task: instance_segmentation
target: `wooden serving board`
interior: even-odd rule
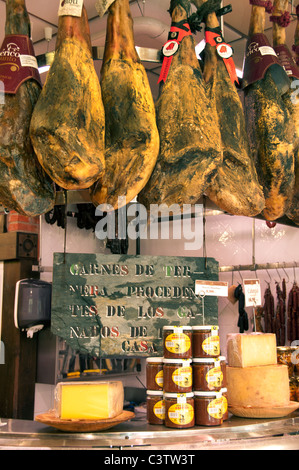
[[[121,414],[115,417],[110,419],[92,420],[73,420],[61,419],[55,416],[55,410],[51,410],[47,412],[39,415],[35,417],[35,420],[42,423],[56,428],[62,431],[75,432],[93,432],[105,430],[113,427],[121,423],[129,420],[135,417],[135,414],[132,412],[124,410]]]
[[[290,414],[295,411],[299,408],[299,402],[291,401],[288,405],[280,407],[247,407],[229,406],[228,409],[232,414],[239,417],[252,418],[275,418],[284,417]]]

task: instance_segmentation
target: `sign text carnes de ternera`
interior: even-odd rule
[[[136,356],[161,355],[163,351],[162,330],[164,325],[195,325],[202,324],[204,310],[205,322],[218,324],[218,307],[217,298],[208,297],[204,299],[195,292],[195,279],[218,280],[218,264],[213,258],[169,257],[60,253],[54,253],[54,260],[51,326],[53,333],[66,340],[72,348],[96,356]]]

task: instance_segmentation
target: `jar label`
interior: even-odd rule
[[[222,396],[222,401],[223,415],[227,412],[228,408],[228,402],[226,397],[224,396]]]
[[[211,386],[212,388],[216,388],[221,387],[223,379],[223,375],[222,371],[220,367],[214,367],[207,372],[206,376],[206,380],[207,384]]]
[[[220,343],[219,336],[217,335],[213,335],[211,336],[210,336],[203,341],[202,346],[203,351],[207,354],[216,356],[220,354]]]
[[[180,367],[173,372],[172,377],[173,382],[180,387],[185,387],[187,388],[192,386],[192,368],[190,367]]]
[[[207,407],[207,411],[210,416],[216,419],[221,419],[223,416],[223,401],[222,397],[218,398],[217,398],[211,401]]]
[[[187,403],[183,404],[177,404],[179,403],[171,405],[168,411],[168,417],[172,423],[179,425],[186,425],[192,422],[192,421],[194,417],[194,410],[192,405]]]
[[[160,387],[163,387],[163,370],[160,371],[156,374],[155,379],[156,384]]]
[[[174,354],[181,354],[186,352],[190,349],[191,345],[191,341],[188,335],[187,335],[183,333],[173,333],[169,335],[168,335],[165,340],[165,346],[168,351]]]
[[[165,404],[164,400],[160,400],[154,405],[153,410],[154,413],[156,417],[162,420],[166,419],[165,418]]]

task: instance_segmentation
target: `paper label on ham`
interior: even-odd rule
[[[164,45],[162,51],[164,57],[158,83],[162,81],[166,81],[171,64],[173,56],[178,50],[181,42],[186,36],[191,36],[192,34],[188,23],[184,23],[181,28],[176,25],[172,23],[170,30],[168,40]]]
[[[294,58],[293,57],[289,49],[286,45],[278,45],[274,47],[274,48],[281,65],[285,70],[288,76],[291,77],[298,78],[299,80],[299,69]]]
[[[61,0],[59,5],[58,16],[72,16],[81,17],[82,15],[83,4],[83,0]]]
[[[244,67],[243,82],[243,88],[251,84],[264,78],[265,73],[270,66],[275,64],[280,65],[278,58],[275,51],[271,46],[266,36],[262,33],[257,33],[259,34],[255,34],[248,39],[246,50]]]
[[[96,9],[100,18],[102,18],[104,15],[108,10],[112,3],[114,3],[115,0],[97,0],[95,6]]]
[[[34,50],[32,42],[27,35],[7,35],[4,40],[0,52],[0,81],[2,81],[4,85],[4,93],[15,94],[22,83],[29,79],[35,79],[42,87],[38,68],[37,61],[34,54]]]

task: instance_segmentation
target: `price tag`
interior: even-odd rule
[[[195,283],[195,292],[197,295],[210,296],[218,296],[227,297],[228,295],[228,282],[220,281],[197,280],[196,280]]]
[[[245,299],[245,306],[248,307],[252,306],[254,307],[261,306],[262,304],[261,297],[261,293],[260,280],[256,279],[252,280],[243,280]]]
[[[83,0],[61,0],[59,5],[58,16],[70,16],[81,17],[82,15],[83,4]]]
[[[34,56],[28,55],[20,55],[20,60],[22,68],[23,67],[31,67],[37,69],[38,69],[38,65],[37,60]]]

